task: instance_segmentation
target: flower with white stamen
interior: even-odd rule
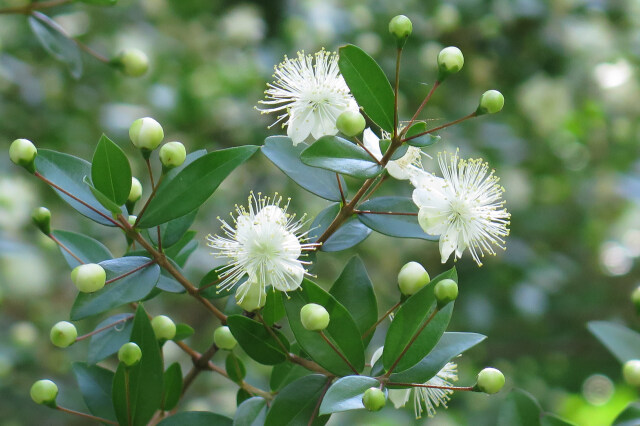
[[[221,273],[222,282],[218,286],[219,292],[232,287],[246,274],[248,278],[247,282],[238,288],[237,300],[240,304],[252,285],[259,285],[262,293],[268,285],[277,290],[286,292],[295,290],[299,288],[306,273],[304,266],[310,262],[298,260],[303,251],[313,250],[317,244],[303,242],[307,232],[298,233],[305,223],[305,217],[298,219],[287,212],[289,201],[281,208],[282,197],[277,194],[273,197],[262,197],[259,192],[257,198],[252,192],[249,197],[248,210],[243,206],[236,206],[236,216],[231,215],[233,219],[233,226],[220,219],[225,236],[208,236],[208,246],[218,251],[218,256],[232,259]]]
[[[406,153],[399,159],[388,162],[386,168],[390,175],[396,179],[401,180],[406,180],[411,178],[414,174],[422,171],[421,156],[425,154],[417,147],[409,146]],[[380,148],[380,140],[369,127],[363,133],[363,146],[378,160],[382,159],[383,155]]]
[[[437,155],[443,178],[436,177],[430,173],[423,171],[412,176],[411,181],[415,188],[413,192],[413,201],[419,207],[418,222],[425,232],[432,235],[440,235],[439,245],[442,263],[446,262],[450,255],[455,252],[455,258],[460,258],[467,247],[478,266],[482,265],[480,258],[487,254],[495,255],[494,246],[504,249],[504,239],[509,233],[510,215],[504,207],[502,196],[504,189],[499,183],[499,179],[484,161],[480,159],[461,160],[457,153],[444,153]]]
[[[294,145],[304,141],[310,134],[316,139],[326,135],[335,135],[338,131],[336,127],[337,117],[343,112],[349,110],[357,111],[358,107],[347,85],[339,71],[337,53],[328,52],[323,49],[313,56],[298,52],[296,58],[289,58],[285,56],[285,60],[276,67],[274,75],[275,81],[267,84],[266,99],[258,102],[268,107],[262,108],[255,107],[264,114],[275,112],[279,114],[276,121],[269,128],[280,122],[287,127],[287,135],[291,138]]]

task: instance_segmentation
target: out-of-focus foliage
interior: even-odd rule
[[[638,281],[640,246],[640,170],[639,117],[640,7],[636,1],[573,0],[351,1],[328,0],[231,2],[204,0],[122,0],[114,7],[100,8],[78,3],[46,11],[62,28],[109,58],[125,48],[138,47],[150,57],[150,73],[140,79],[129,78],[84,54],[84,75],[77,81],[38,45],[23,15],[0,15],[0,136],[5,153],[11,140],[24,136],[40,146],[89,158],[103,129],[131,155],[126,131],[133,120],[148,115],[162,121],[168,140],[181,140],[190,151],[259,143],[272,132],[266,129],[273,117],[262,117],[252,106],[260,99],[274,64],[301,49],[311,52],[323,47],[333,51],[346,42],[355,42],[392,74],[396,49],[386,30],[389,18],[401,12],[413,20],[413,34],[406,45],[401,78],[401,110],[413,111],[430,88],[437,73],[435,58],[442,46],[456,45],[466,54],[463,72],[449,78],[435,94],[426,111],[429,126],[441,124],[473,111],[482,92],[493,87],[505,94],[506,106],[499,115],[473,120],[441,133],[442,142],[426,151],[433,155],[448,145],[461,147],[464,155],[488,158],[502,180],[513,226],[506,251],[479,268],[466,256],[457,265],[461,279],[457,313],[449,329],[490,334],[491,340],[459,359],[461,383],[472,382],[476,369],[495,364],[508,376],[508,385],[528,390],[545,408],[581,425],[607,425],[637,394],[622,383],[619,364],[586,330],[585,322],[596,319],[633,323],[634,313],[628,296]],[[33,405],[28,396],[29,385],[44,374],[53,374],[61,389],[60,403],[82,408],[81,396],[74,391],[71,361],[85,355],[86,347],[79,343],[64,352],[48,343],[48,330],[70,306],[76,291],[62,269],[59,251],[28,224],[30,208],[42,203],[51,209],[55,228],[104,233],[88,220],[79,220],[48,190],[10,165],[6,155],[0,157],[0,407],[3,425],[72,424],[75,420]],[[245,187],[293,196],[292,209],[314,216],[328,205],[299,189],[263,156],[255,156],[220,187],[216,203],[205,204],[195,226],[202,245],[191,261],[191,269],[209,270],[216,262],[202,243],[207,233],[219,230],[216,218],[246,198]],[[419,260],[433,276],[451,267],[440,263],[437,245],[417,240],[393,240],[373,233],[359,248],[379,294],[396,292],[395,274],[406,261]],[[439,409],[436,424],[495,425],[501,399],[457,393],[446,410]],[[188,393],[188,408],[230,413],[235,403],[234,386],[204,374]],[[169,312],[181,322],[200,325],[192,345],[201,351],[210,344],[214,327],[208,315],[176,297],[176,303],[164,306],[149,304],[151,312]],[[413,412],[386,408],[379,415],[335,416],[331,423],[412,422]],[[345,255],[319,254],[317,266],[329,284],[344,266]],[[266,387],[264,371],[247,361],[248,378]],[[169,345],[165,362],[180,361],[185,369],[191,361]],[[394,193],[410,194],[409,186],[397,182]],[[121,248],[121,239],[101,239],[108,246]],[[144,170],[132,170],[149,190]],[[5,0],[0,7],[23,4],[21,0]],[[436,162],[425,158],[426,168],[433,168]]]

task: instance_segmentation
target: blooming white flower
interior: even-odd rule
[[[335,135],[338,131],[336,127],[337,117],[346,110],[358,110],[357,105],[347,85],[339,71],[337,53],[328,52],[323,49],[315,54],[315,65],[313,56],[298,52],[296,58],[291,59],[285,56],[285,60],[276,67],[274,75],[275,81],[267,84],[266,99],[258,102],[269,106],[263,109],[256,108],[263,113],[280,112],[276,121],[269,128],[289,117],[283,124],[287,129],[287,133],[295,146],[305,140],[310,134],[316,139],[326,135]]]
[[[406,153],[399,159],[388,162],[386,168],[390,175],[396,179],[401,180],[405,180],[410,179],[413,174],[418,173],[422,171],[421,157],[424,153],[417,147],[409,146]],[[380,140],[369,127],[363,133],[363,146],[378,160],[382,159],[383,155],[380,148]]]
[[[461,160],[456,153],[444,153],[437,155],[443,178],[437,177],[425,171],[415,174],[411,178],[411,182],[415,187],[413,194],[413,201],[419,208],[418,222],[425,232],[432,235],[440,235],[439,247],[443,264],[455,251],[455,257],[460,258],[467,247],[478,265],[482,265],[480,258],[487,253],[496,255],[492,245],[504,249],[504,239],[509,233],[508,227],[510,215],[504,207],[502,196],[504,188],[498,184],[499,179],[482,159]]]
[[[220,257],[227,257],[232,260],[221,274],[222,281],[218,286],[219,291],[233,287],[246,273],[248,280],[238,288],[237,299],[240,303],[253,285],[259,285],[262,291],[269,285],[280,291],[295,291],[300,285],[306,272],[304,265],[309,263],[298,259],[303,251],[315,249],[316,244],[303,242],[306,233],[297,233],[305,223],[304,216],[300,219],[287,213],[289,201],[281,208],[282,197],[276,193],[274,197],[262,197],[259,192],[257,198],[251,193],[248,200],[248,210],[243,206],[236,206],[236,216],[231,215],[234,226],[220,219],[226,237],[208,235],[208,246],[217,250]]]

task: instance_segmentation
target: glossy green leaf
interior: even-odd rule
[[[94,330],[99,330],[112,324],[117,324],[91,336],[89,343],[88,357],[87,362],[90,364],[94,364],[116,353],[122,345],[130,341],[131,332],[133,325],[133,314],[117,314],[106,319],[98,324]]]
[[[132,175],[130,166],[127,157],[121,148],[103,134],[95,150],[92,162],[91,173],[91,179],[95,188],[119,206],[123,205],[127,201],[131,188]]]
[[[330,252],[345,250],[358,244],[368,237],[372,231],[355,217],[351,217],[344,222],[323,244],[320,248],[321,251]],[[328,227],[340,211],[340,204],[334,203],[329,206],[319,213],[314,220],[310,228],[309,238],[311,242],[315,242]]]
[[[413,146],[420,147],[424,147],[432,145],[441,140],[440,136],[429,133],[430,134],[423,135],[407,141],[406,144]],[[426,131],[427,127],[425,122],[417,122],[407,131],[406,138],[413,136]]]
[[[176,341],[184,340],[194,334],[194,329],[190,326],[186,324],[182,323],[178,323],[177,325],[176,323],[176,334],[174,338],[171,340]]]
[[[394,125],[394,92],[386,76],[374,59],[357,46],[347,45],[339,48],[339,59],[338,63],[341,73],[345,80],[358,104],[373,121],[384,130],[392,133]]]
[[[198,212],[198,208],[183,216],[172,220],[159,226],[160,228],[162,244],[164,249],[171,247],[180,241],[193,223]],[[158,235],[156,229],[148,229],[149,238],[156,247],[158,244]]]
[[[408,150],[409,145],[403,144],[395,150],[390,159],[393,160],[397,160],[404,156]],[[386,153],[391,144],[391,139],[380,139],[379,144],[382,154]]]
[[[242,402],[237,409],[233,421],[233,426],[262,426],[265,422],[267,410],[268,409],[266,399],[259,397],[252,397]]]
[[[518,389],[514,389],[502,404],[498,418],[498,426],[540,426],[541,410],[540,406],[533,396],[522,390]]]
[[[389,327],[385,341],[382,358],[384,367],[388,371],[405,349],[416,333],[420,333],[401,358],[393,372],[401,372],[408,369],[416,364],[426,356],[436,345],[445,331],[451,317],[454,303],[450,303],[434,315],[429,324],[420,332],[421,328],[431,315],[436,306],[435,297],[433,290],[436,283],[441,280],[449,278],[458,281],[455,267],[433,278],[432,282],[407,299],[396,313]]]
[[[294,146],[290,138],[283,136],[273,136],[267,138],[261,150],[267,158],[290,178],[299,185],[306,190],[325,199],[333,201],[340,201],[341,199],[337,178],[335,174],[326,170],[308,166],[300,160],[300,154],[309,146],[304,143],[300,143]],[[346,191],[346,185],[343,178],[339,177],[344,191]]]
[[[366,390],[372,387],[377,387],[381,384],[376,379],[364,376],[347,376],[339,379],[331,385],[322,401],[319,412],[324,415],[344,411],[361,409],[365,408],[362,402],[363,395]],[[387,391],[385,387],[385,395]]]
[[[389,236],[403,238],[413,238],[437,241],[440,237],[430,235],[425,233],[420,226],[417,219],[418,208],[410,198],[393,196],[386,196],[372,199],[362,203],[359,207],[360,211],[383,212],[411,213],[416,215],[363,214],[358,214],[359,220],[368,227],[378,232]]]
[[[267,414],[265,426],[323,425],[327,422],[330,416],[315,416],[314,421],[310,423],[312,417],[329,379],[323,375],[313,374],[301,378],[290,384],[281,390],[273,401],[270,409]]]
[[[230,418],[215,413],[202,411],[195,411],[193,412],[181,412],[167,418],[158,423],[158,426],[213,426],[211,425],[220,426],[232,426],[233,422]]]
[[[243,388],[239,388],[236,394],[236,406],[240,405],[245,401],[251,398],[253,396]]]
[[[161,271],[157,264],[153,264],[108,284],[100,290],[94,293],[79,293],[71,310],[71,319],[75,321],[107,311],[111,309],[128,303],[142,300],[152,291],[158,280]],[[147,257],[125,257],[104,261],[99,264],[106,270],[107,281],[132,271],[149,262]]]
[[[88,176],[83,177],[83,183],[88,186],[92,194],[97,201],[110,212],[113,217],[114,217],[121,213],[121,207],[110,199],[109,197],[94,187],[90,180]]]
[[[227,324],[238,343],[249,356],[260,363],[268,365],[274,365],[286,361],[286,354],[274,338],[265,328],[263,324],[248,318],[241,315],[230,315],[227,319]],[[289,343],[284,335],[279,330],[273,330],[288,351]]]
[[[51,234],[84,263],[98,263],[105,260],[112,259],[112,255],[108,249],[100,242],[92,238],[85,235],[69,231],[55,230]],[[60,246],[60,251],[70,267],[73,269],[81,263]]]
[[[184,293],[185,289],[173,276],[164,269],[162,269],[156,287],[161,290],[170,293]],[[177,264],[173,266],[176,267],[180,270]]]
[[[304,351],[310,355],[313,360],[326,369],[338,375],[350,375],[354,373],[344,360],[331,348],[318,332],[306,330],[300,320],[300,310],[306,303],[315,303],[323,306],[328,312],[330,316],[330,322],[324,333],[350,362],[359,373],[364,369],[364,349],[358,327],[347,309],[343,306],[331,295],[314,283],[305,279],[301,286],[302,291],[289,292],[288,296],[282,295],[289,323],[297,342]]]
[[[632,402],[617,416],[612,425],[613,426],[637,426],[640,422],[640,402]]]
[[[196,231],[187,231],[177,243],[164,251],[167,257],[173,260],[180,268],[184,267],[189,257],[198,247],[198,241],[194,240],[197,233]]]
[[[290,383],[302,377],[310,374],[311,372],[305,368],[297,364],[291,363],[281,363],[274,366],[271,373],[270,382],[270,389],[273,391],[278,391]]]
[[[163,380],[164,389],[163,387],[162,410],[169,411],[176,407],[180,399],[183,387],[182,371],[179,363],[174,362],[164,371]]]
[[[286,314],[286,313],[282,299],[279,293],[272,288],[269,290],[267,290],[267,297],[265,305],[262,310],[262,314],[263,318],[267,324],[271,326],[283,318]]]
[[[219,272],[226,267],[223,266],[212,269],[200,280],[199,287],[209,286],[200,293],[203,297],[210,298],[222,298],[231,295],[235,294],[235,289],[246,280],[246,277],[241,279],[235,286],[220,290],[216,287],[220,280]],[[213,283],[217,284],[209,285]]]
[[[246,369],[243,363],[233,352],[229,352],[225,360],[225,369],[228,375],[231,380],[237,383],[241,383],[246,375]]]
[[[630,360],[640,358],[640,334],[622,325],[610,322],[600,321],[590,321],[587,326],[591,332],[622,364]]]
[[[114,375],[113,371],[98,366],[85,364],[80,362],[74,362],[72,368],[80,391],[87,407],[92,414],[99,417],[110,420],[115,421],[116,418],[112,402],[112,384]]]
[[[342,174],[364,179],[374,177],[381,173],[383,169],[365,150],[356,144],[336,136],[323,136],[302,152],[300,158],[303,163],[309,166],[320,168]]]
[[[238,166],[250,158],[257,150],[258,146],[243,146],[215,151],[204,155],[193,162],[172,177],[168,174],[159,186],[155,196],[149,204],[139,223],[140,228],[149,228],[186,215],[203,204],[213,193],[226,177]]]
[[[32,11],[28,19],[29,24],[34,34],[44,49],[56,59],[66,64],[73,77],[78,78],[82,75],[83,64],[80,52],[77,45],[70,36],[68,36],[63,28],[49,17],[37,11]]]
[[[540,423],[541,426],[576,426],[575,424],[559,417],[553,414],[545,413],[542,417]],[[625,426],[633,426],[638,424],[637,421],[640,419],[636,419],[636,422],[628,424]]]

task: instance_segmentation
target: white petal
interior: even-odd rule
[[[256,214],[255,218],[255,222],[259,224],[266,222],[281,224],[286,223],[286,215],[280,207],[273,205],[268,205],[263,208]]]
[[[271,277],[271,283],[277,291],[293,291],[300,287],[303,280],[305,270],[299,262],[282,262],[280,270],[282,277],[278,279],[275,277]]]
[[[363,133],[363,143],[367,150],[369,150],[378,160],[382,158],[382,154],[380,148],[379,139],[373,132],[370,128],[366,128]]]
[[[303,110],[294,112],[290,112],[291,116],[287,130],[287,135],[291,138],[294,145],[304,141],[309,135],[315,123],[313,111],[310,107]]]
[[[295,235],[291,233],[287,233],[284,237],[282,243],[283,249],[286,256],[293,260],[297,259],[301,256],[302,248],[299,239]]]
[[[454,226],[449,226],[448,230],[440,236],[439,246],[441,257],[441,262],[445,263],[457,247],[458,238],[457,231]]]
[[[388,395],[389,399],[393,402],[395,408],[398,409],[405,406],[408,400],[410,395],[411,389],[388,389]]]
[[[439,235],[445,232],[447,228],[449,215],[430,208],[420,208],[418,216],[418,221],[421,227],[427,234],[434,235]]]
[[[410,174],[408,169],[406,166],[404,167],[395,161],[390,161],[386,168],[390,175],[394,178],[398,180],[406,180],[410,178]]]

